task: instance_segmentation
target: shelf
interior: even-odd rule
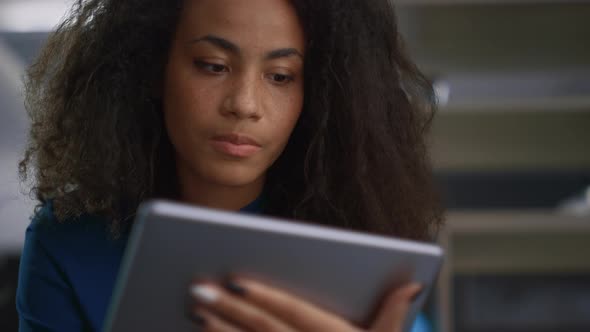
[[[590,217],[577,217],[559,214],[552,211],[538,210],[534,211],[513,211],[473,212],[466,211],[449,213],[445,234],[448,238],[451,269],[453,273],[470,275],[479,274],[499,275],[546,274],[581,274],[590,272],[590,262],[583,253],[590,251]]]
[[[590,111],[590,70],[586,67],[566,70],[558,70],[493,72],[485,71],[465,73],[448,73],[435,80],[435,89],[443,111],[454,112],[472,112],[541,111]]]
[[[583,112],[590,111],[590,96],[577,96],[573,97],[552,98],[542,97],[531,99],[493,100],[464,101],[455,103],[450,103],[439,108],[443,112],[510,112],[516,110],[520,112]]]
[[[590,112],[526,112],[514,109],[506,112],[483,111],[479,112],[467,112],[439,111],[434,120],[430,141],[433,164],[439,172],[494,172],[498,174],[504,172],[573,172],[580,175],[590,169],[590,155],[587,150],[590,139]],[[493,182],[485,184],[493,187]]]
[[[500,235],[505,234],[511,235],[518,234],[541,234],[586,233],[590,240],[590,216],[584,217],[572,216],[558,213],[551,210],[539,210],[525,211],[519,210],[517,211],[495,211],[491,212],[461,211],[450,212],[447,216],[447,232],[449,232],[454,236],[462,236],[484,234]]]

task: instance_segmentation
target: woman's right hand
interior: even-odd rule
[[[377,317],[371,326],[370,331],[379,332],[402,332],[404,322],[409,312],[410,306],[414,298],[416,298],[422,289],[422,286],[416,283],[412,283],[392,291],[387,295],[379,310]]]

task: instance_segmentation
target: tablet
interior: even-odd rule
[[[371,319],[383,296],[393,285],[416,281],[424,285],[424,290],[413,302],[404,327],[408,331],[434,283],[441,265],[443,251],[436,245],[348,231],[243,213],[226,212],[163,201],[151,201],[140,206],[124,256],[104,327],[106,332],[151,331],[195,331],[195,325],[185,317],[189,285],[196,278],[210,278],[220,280],[229,275],[239,275],[249,277],[290,292],[340,316],[361,324]]]

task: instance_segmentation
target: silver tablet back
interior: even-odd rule
[[[364,322],[369,319],[383,294],[395,284],[414,280],[427,286],[414,302],[406,323],[406,331],[410,328],[417,312],[422,306],[437,276],[442,260],[442,250],[434,245],[362,234],[252,215],[216,211],[161,201],[154,201],[141,206],[126,251],[105,324],[105,332],[148,331],[194,331],[195,327],[185,316],[189,283],[196,278],[220,279],[229,275],[244,275],[264,281],[273,286],[288,290],[324,308],[356,322]]]

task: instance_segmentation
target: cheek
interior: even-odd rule
[[[288,97],[279,98],[280,102],[275,105],[275,109],[278,110],[275,114],[273,121],[273,135],[279,149],[283,149],[287,142],[300,116],[303,105],[303,93],[298,90],[297,93],[290,94]]]
[[[215,90],[199,84],[199,82],[192,79],[184,74],[169,78],[170,84],[167,84],[164,103],[164,110],[167,130],[171,138],[176,137],[183,140],[193,136],[201,132],[200,128],[207,124],[215,112],[217,103],[217,97]]]
[[[283,112],[282,113],[284,125],[291,129],[295,126],[300,116],[303,106],[303,87],[298,87],[294,93],[290,94],[288,98],[283,99],[284,105],[282,105]]]

